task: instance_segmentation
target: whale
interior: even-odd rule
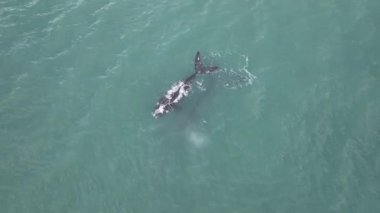
[[[192,86],[191,86],[194,80],[198,74],[207,74],[215,71],[220,68],[217,66],[204,66],[202,62],[201,56],[199,51],[197,51],[195,56],[194,63],[194,72],[189,76],[184,79],[177,82],[172,85],[170,89],[166,92],[164,96],[162,96],[156,104],[152,113],[153,118],[158,118],[165,114],[166,114],[174,110],[178,104],[184,97],[188,96],[191,90]]]

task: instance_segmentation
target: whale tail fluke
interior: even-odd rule
[[[220,68],[217,66],[207,66],[209,67],[205,67],[205,69],[206,73],[215,71]]]
[[[220,67],[214,66],[204,66],[201,59],[200,54],[200,53],[201,52],[197,51],[194,62],[194,68],[197,73],[206,74],[217,70]]]

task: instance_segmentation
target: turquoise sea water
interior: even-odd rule
[[[377,213],[380,209],[380,0],[312,1],[290,0],[203,1],[179,0],[67,0],[0,0],[0,212],[9,213],[32,212],[219,212],[241,213],[260,212],[328,212]],[[154,119],[151,115],[155,102],[175,82],[192,74],[194,54],[199,49],[205,63],[221,66],[219,72],[198,77],[189,96],[179,105],[179,109],[159,119]]]

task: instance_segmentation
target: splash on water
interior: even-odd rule
[[[206,91],[207,90],[204,84],[203,85],[204,80],[202,79],[200,80],[199,80],[195,82],[198,89],[202,91]]]
[[[250,72],[249,67],[249,56],[242,54],[235,54],[230,52],[224,53],[214,52],[210,54],[212,58],[217,61],[224,61],[220,65],[221,69],[217,76],[219,83],[221,83],[224,88],[229,89],[237,89],[245,87],[252,85],[254,81],[257,77]]]

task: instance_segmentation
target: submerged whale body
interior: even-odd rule
[[[214,71],[219,68],[216,66],[203,66],[199,51],[196,54],[194,62],[194,73],[185,79],[174,84],[172,86],[161,99],[157,102],[154,110],[152,114],[154,118],[157,118],[164,114],[165,114],[173,110],[180,100],[189,95],[188,94],[191,89],[191,84],[192,82],[198,74],[206,74]]]

